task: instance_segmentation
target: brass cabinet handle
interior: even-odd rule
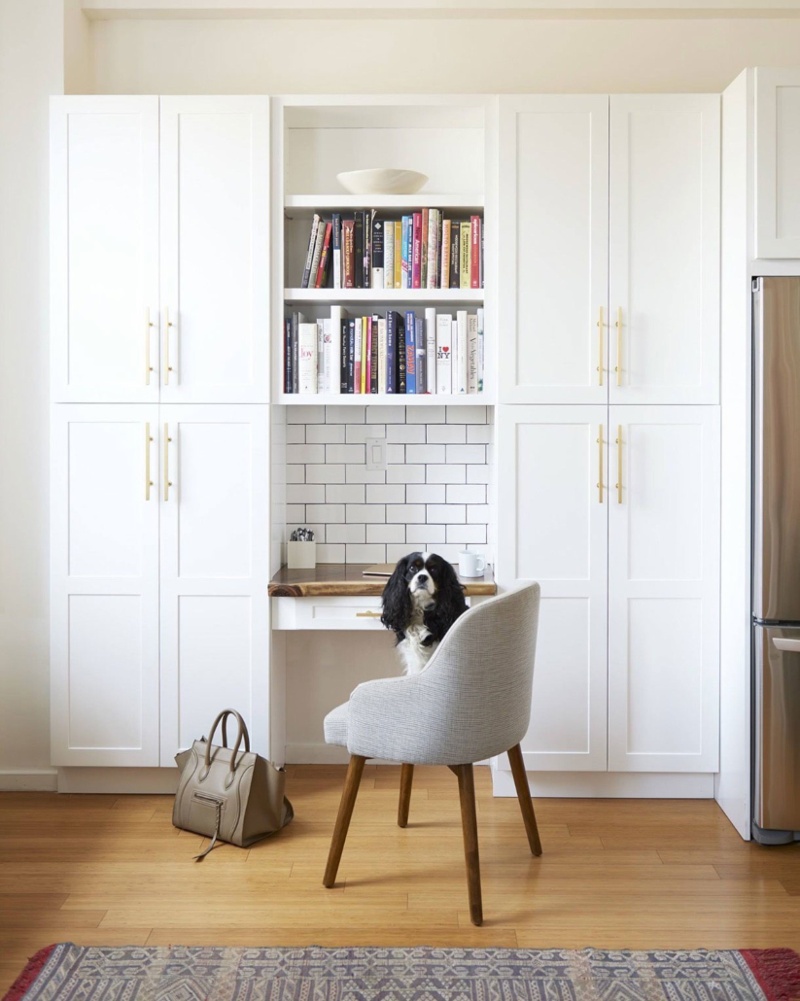
[[[151,444],[153,439],[150,433],[150,422],[145,423],[145,500],[149,502],[150,498],[151,487],[154,485],[151,479]]]
[[[622,332],[623,326],[622,307],[619,307],[615,326],[617,331],[616,356],[616,364],[615,368],[616,378],[616,386],[622,386]]]
[[[617,490],[617,496],[618,504],[623,504],[623,442],[622,425],[618,425],[618,429],[616,441],[617,447],[617,464],[618,480],[615,486]]]
[[[599,435],[596,440],[599,447],[598,457],[599,461],[599,477],[597,485],[599,493],[598,501],[601,505],[604,500],[604,486],[603,479],[604,475],[603,462],[603,437],[604,427],[601,423],[599,426]]]
[[[355,613],[356,617],[380,618],[382,613],[375,611],[362,611]]]
[[[164,501],[169,501],[169,488],[173,485],[169,478],[169,444],[173,439],[169,436],[168,423],[164,422],[164,446],[163,467],[164,489]]]
[[[154,371],[151,362],[151,330],[154,325],[151,319],[151,313],[148,307],[146,311],[145,330],[145,385],[150,386],[150,373]]]
[[[599,318],[597,324],[599,335],[599,350],[597,371],[598,373],[598,385],[602,387],[604,384],[604,361],[603,357],[604,353],[604,310],[602,306],[599,309]]]
[[[168,386],[170,373],[174,371],[170,361],[170,332],[174,325],[170,320],[169,309],[167,306],[165,309],[165,361],[164,384]]]

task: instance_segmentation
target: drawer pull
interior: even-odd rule
[[[380,618],[382,613],[377,611],[361,611],[355,613],[356,617]]]

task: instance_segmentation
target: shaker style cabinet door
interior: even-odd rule
[[[611,97],[610,136],[609,382],[611,403],[719,403],[720,174],[720,99],[718,95],[638,95]]]
[[[499,175],[499,398],[502,403],[599,403],[607,400],[608,202],[608,96],[540,96],[500,97]]]
[[[52,425],[51,548],[51,761],[55,765],[100,766],[155,766],[159,765],[158,517],[158,406],[92,404],[55,406]]]
[[[161,405],[158,433],[162,452],[160,501],[161,509],[161,700],[162,712],[161,765],[169,764],[178,748],[185,747],[205,733],[220,709],[232,707],[244,715],[255,749],[267,754],[269,699],[268,651],[269,647],[269,415],[267,406],[229,405]]]
[[[161,164],[160,209],[161,243],[162,402],[268,402],[269,370],[269,99],[265,97],[208,97],[161,97]]]
[[[719,582],[719,412],[715,406],[612,407],[610,413],[609,594],[609,771],[715,772],[718,764]]]
[[[608,433],[605,406],[500,406],[497,419],[498,519],[498,580],[504,588],[526,581],[539,581],[542,595],[534,673],[531,726],[521,745],[528,769],[589,771],[606,769],[607,619],[607,589]]]
[[[756,258],[800,259],[800,145],[800,69],[764,69],[758,68],[755,75],[756,110],[755,254]]]
[[[158,188],[158,97],[52,97],[51,102],[51,263],[52,395],[55,402],[157,402],[159,393]]]

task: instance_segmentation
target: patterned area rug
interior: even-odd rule
[[[425,948],[382,948],[82,947],[67,942],[40,950],[17,980],[3,1001],[236,1001],[766,1001],[794,1001],[800,997],[800,956],[791,949],[737,951],[636,951]]]

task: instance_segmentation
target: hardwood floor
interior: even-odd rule
[[[493,799],[488,769],[475,769],[484,925],[475,929],[469,918],[457,781],[447,768],[416,768],[407,829],[396,826],[400,769],[366,765],[335,888],[323,889],[322,877],[345,771],[337,766],[289,766],[287,788],[297,816],[284,832],[245,851],[224,845],[198,864],[191,860],[203,840],[171,827],[171,796],[89,796],[24,793],[0,793],[0,993],[4,992],[30,955],[45,944],[67,940],[82,944],[423,945],[650,948],[790,946],[800,951],[800,845],[772,848],[744,843],[712,801],[572,800],[536,799],[535,804],[544,855],[532,857],[516,799]]]

